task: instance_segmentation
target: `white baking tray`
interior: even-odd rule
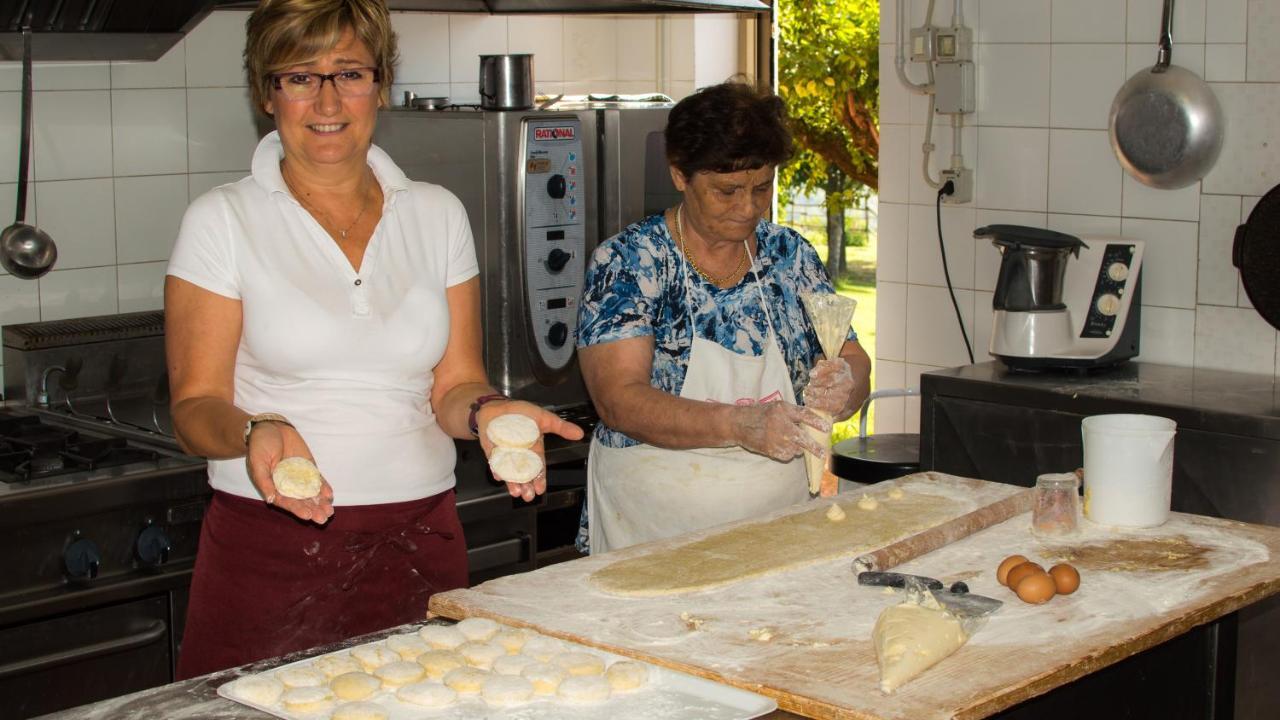
[[[440,709],[425,708],[400,701],[393,690],[383,690],[363,700],[380,704],[388,710],[389,720],[410,720],[421,718],[432,720],[657,720],[749,720],[777,710],[777,703],[769,697],[644,662],[650,673],[648,684],[639,690],[614,694],[606,701],[591,705],[568,705],[550,698],[536,699],[526,704],[507,708],[497,708],[489,705],[477,695],[460,696],[456,704]],[[329,710],[308,714],[289,713],[278,704],[269,706],[253,703],[234,697],[229,691],[235,680],[218,687],[218,695],[287,720],[322,720],[329,717],[336,704]],[[605,659],[607,663],[633,659],[565,641],[567,648],[592,653]],[[309,665],[322,655],[268,670],[264,674],[273,674],[285,668]],[[350,650],[342,650],[332,654],[342,654]]]

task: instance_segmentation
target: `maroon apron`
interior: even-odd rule
[[[466,586],[468,577],[465,542],[456,509],[453,489],[423,500],[379,505],[337,507],[329,522],[322,526],[300,520],[263,502],[216,491],[203,522],[177,672],[180,680],[337,641],[425,618],[428,598],[434,593]]]

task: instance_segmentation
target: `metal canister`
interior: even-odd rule
[[[519,110],[531,108],[534,103],[533,70],[533,54],[501,54],[499,55],[481,55],[479,70],[479,89],[481,108],[489,110]]]

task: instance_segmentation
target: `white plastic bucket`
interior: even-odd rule
[[[1154,527],[1167,521],[1170,511],[1175,422],[1163,417],[1133,414],[1112,414],[1086,417],[1081,423],[1084,449],[1084,516],[1093,522],[1107,525],[1136,527]]]

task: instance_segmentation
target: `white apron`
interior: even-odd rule
[[[588,523],[590,552],[596,554],[755,516],[809,499],[807,477],[802,456],[784,464],[738,447],[671,450],[642,444],[626,448],[609,448],[593,438],[588,459]],[[744,356],[696,336],[696,318],[691,311],[693,335],[690,358],[680,398],[735,404],[780,401],[795,403],[790,374],[777,342],[774,328],[752,256],[752,274],[764,308],[769,329],[763,356]],[[686,269],[683,280],[686,297],[691,299]]]

